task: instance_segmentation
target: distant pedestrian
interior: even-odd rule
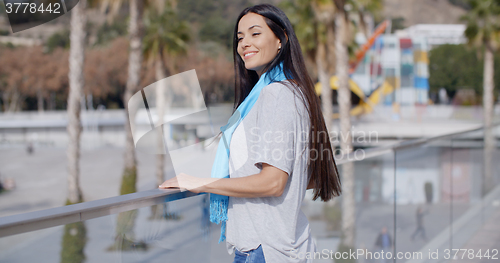
[[[0,192],[4,191],[5,190],[13,190],[15,187],[15,182],[13,178],[5,178],[3,181],[0,174]]]
[[[387,226],[383,226],[376,240],[375,245],[377,251],[384,254],[384,255],[388,253],[387,252],[391,251],[393,246],[393,242],[391,237],[387,230]],[[380,262],[383,263],[389,263],[388,259],[384,256],[385,257],[380,257]]]
[[[416,215],[416,219],[417,227],[411,237],[411,241],[414,241],[415,237],[419,234],[421,234],[422,239],[425,241],[427,241],[427,239],[423,222],[423,217],[428,214],[428,210],[424,210],[422,206],[420,206],[417,208]]]
[[[439,98],[440,104],[447,104],[449,103],[449,99],[446,91],[444,88],[440,88],[439,93]]]
[[[2,186],[4,190],[12,190],[16,187],[15,182],[16,181],[12,178],[5,178],[3,181]]]
[[[34,147],[32,142],[30,142],[32,141],[28,142],[27,147],[27,152],[29,155],[33,154],[34,150]]]

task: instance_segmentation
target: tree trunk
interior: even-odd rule
[[[48,100],[48,109],[51,110],[55,110],[56,108],[56,97],[55,92],[51,92],[49,97]]]
[[[337,99],[339,107],[340,123],[341,132],[340,137],[341,141],[340,144],[343,157],[346,157],[352,150],[351,127],[350,115],[351,101],[350,91],[348,85],[348,51],[345,38],[346,22],[346,15],[343,10],[339,10],[336,15],[335,20],[336,71],[338,79],[338,95]],[[355,241],[355,212],[354,185],[354,166],[352,162],[348,162],[342,166],[342,182],[343,186],[342,207],[342,231],[344,236],[343,243],[345,246],[354,247]]]
[[[1,104],[2,108],[0,108],[0,110],[6,112],[8,108],[8,100],[9,96],[8,95],[8,91],[3,91],[2,94],[2,100],[3,104],[2,105]]]
[[[128,76],[124,98],[124,104],[127,116],[127,120],[135,120],[135,112],[128,112],[128,102],[136,90],[138,90],[140,81],[140,74],[142,62],[142,15],[143,3],[139,0],[130,0],[130,18],[129,23],[130,45],[128,68]],[[124,159],[125,163],[125,170],[136,170],[137,160],[136,162],[135,148],[130,123],[126,120],[125,125],[126,138]]]
[[[81,126],[80,117],[80,102],[82,91],[84,84],[84,77],[83,73],[85,53],[85,36],[86,16],[85,11],[87,0],[82,0],[71,10],[71,23],[69,65],[69,90],[67,110],[68,116],[67,130],[69,139],[67,151],[68,165],[68,194],[66,204],[67,205],[83,202],[83,199],[79,181],[79,159]],[[76,222],[65,226],[61,249],[61,263],[72,262],[80,263],[85,261],[84,249],[86,241],[86,228],[84,222]]]
[[[68,200],[72,203],[78,203],[82,201],[82,195],[79,183],[79,161],[80,139],[81,130],[80,111],[81,107],[80,103],[82,91],[84,84],[83,68],[84,64],[86,15],[85,14],[86,0],[82,0],[72,9],[71,16],[71,25],[69,65],[69,84],[70,88],[68,98],[68,104],[67,108],[68,116],[68,122],[67,129],[69,140],[67,152],[68,164]]]
[[[131,0],[129,4],[130,19],[129,22],[129,31],[130,45],[128,67],[128,77],[124,97],[124,102],[126,118],[125,125],[125,134],[126,136],[124,158],[124,168],[120,190],[120,194],[122,195],[136,192],[137,170],[137,164],[132,129],[129,121],[135,119],[135,111],[136,107],[131,108],[130,113],[128,104],[135,91],[139,89],[141,65],[142,65],[142,20],[143,2],[139,0]],[[118,214],[117,219],[115,243],[108,250],[128,250],[133,248],[133,244],[135,237],[133,229],[137,215],[137,210],[133,210]]]
[[[495,140],[492,129],[493,110],[494,94],[493,96],[494,84],[494,55],[492,50],[486,45],[485,50],[483,84],[483,103],[484,125],[484,146],[483,150],[484,156],[483,160],[484,178],[484,194],[488,193],[492,189],[493,183],[492,156],[495,146]]]
[[[325,45],[321,43],[318,45],[318,49],[316,53],[316,61],[318,73],[319,83],[320,81],[322,89],[321,92],[321,98],[323,113],[325,121],[325,124],[327,128],[327,132],[330,132],[331,127],[332,123],[333,105],[332,98],[332,90],[330,85],[329,76],[326,70],[325,63],[322,62],[325,57]]]
[[[365,15],[362,11],[358,11],[359,21],[360,30],[364,35],[367,40],[370,38],[370,35],[368,26],[365,19]]]
[[[17,111],[19,102],[21,97],[19,92],[16,86],[12,92],[12,96],[11,96],[9,105],[7,109],[7,112],[13,112]]]
[[[167,151],[164,129],[163,120],[166,113],[166,108],[169,108],[171,101],[170,90],[166,90],[172,87],[166,87],[156,86],[156,108],[158,119],[156,131],[157,133],[157,145],[161,148],[157,150],[160,152]],[[162,51],[159,50],[155,64],[155,73],[157,85],[164,84],[161,80],[166,78],[166,68]],[[166,152],[166,155],[162,154],[157,154],[156,171],[156,186],[162,184],[165,180],[165,165],[166,157],[170,153]],[[167,204],[160,204],[151,207],[151,211],[152,215],[149,219],[160,219],[167,215]]]
[[[315,1],[311,1],[311,6],[313,10],[316,21],[325,26],[326,41],[322,41],[320,32],[317,40],[318,46],[315,59],[317,67],[318,79],[322,86],[321,95],[322,109],[328,133],[331,130],[333,110],[332,93],[330,83],[330,79],[335,71],[334,64],[335,66],[335,36],[333,24],[334,20],[332,18],[335,14],[335,6],[331,3]]]
[[[44,99],[42,95],[42,91],[40,86],[37,90],[37,102],[38,112],[41,113],[44,111]]]
[[[165,96],[167,92],[166,87],[156,87],[156,107],[158,118],[158,124],[163,123],[165,112]],[[159,81],[166,78],[165,69],[162,52],[160,51],[157,58],[155,62],[155,73],[156,77],[157,85],[163,84],[164,83]],[[159,185],[163,183],[165,179],[164,177],[165,155],[161,154],[157,154],[156,179],[156,185]],[[163,124],[162,126],[157,128],[157,143],[158,147],[163,148],[166,142],[164,141]],[[159,149],[160,152],[165,149]]]

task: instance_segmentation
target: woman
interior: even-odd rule
[[[235,253],[235,262],[299,262],[313,262],[305,257],[306,253],[312,256],[316,248],[311,236],[307,218],[300,209],[306,189],[314,189],[314,200],[320,197],[324,202],[341,194],[340,180],[318,98],[314,92],[314,86],[306,70],[299,43],[291,25],[284,12],[272,5],[263,4],[247,8],[238,16],[234,32],[233,48],[236,82],[234,111],[226,126],[221,128],[221,138],[212,170],[212,178],[198,178],[182,173],[162,184],[160,188],[179,188],[198,193],[202,192],[211,193],[211,222],[222,222],[221,242],[227,236],[226,244],[229,254]]]

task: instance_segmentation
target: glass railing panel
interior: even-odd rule
[[[317,244],[317,251],[321,253],[321,258],[315,258],[315,262],[332,262],[331,253],[338,252],[342,231],[342,214],[347,213],[354,214],[352,221],[354,225],[354,249],[363,249],[363,253],[368,252],[374,253],[378,251],[376,245],[378,235],[382,228],[386,227],[391,233],[394,228],[393,191],[394,164],[393,159],[393,153],[389,151],[380,155],[362,160],[364,156],[364,150],[360,149],[356,155],[361,161],[353,160],[349,163],[336,164],[342,177],[342,195],[328,202],[324,202],[320,200],[312,201],[312,190],[307,190],[302,209],[308,218],[311,228],[311,233]],[[354,189],[347,189],[346,166],[349,164],[353,166],[354,176]],[[354,201],[351,206],[343,206],[344,199],[348,193],[352,193]],[[360,255],[361,259],[365,255]]]
[[[492,133],[493,151],[492,157],[493,163],[492,171],[493,173],[494,183],[496,186],[500,185],[500,162],[495,161],[500,159],[500,125],[499,125],[492,127]]]
[[[452,249],[457,249],[462,248],[467,241],[478,231],[483,223],[481,204],[485,194],[485,186],[483,160],[484,154],[484,143],[483,138],[485,130],[481,130],[457,135],[452,137],[452,154],[450,158],[451,163],[449,193],[448,198],[451,205],[451,210],[452,214],[451,218],[452,222],[450,233],[450,246],[448,247],[451,256]]]
[[[0,217],[18,214],[64,206],[67,197],[68,177],[66,148],[60,147],[47,147],[37,146],[31,154],[27,153],[25,148],[18,147],[0,148],[0,176],[6,190],[0,193],[1,200],[0,207]],[[123,172],[123,148],[107,147],[87,150],[82,149],[80,157],[80,187],[85,201],[91,201],[120,195],[120,188]],[[154,188],[155,180],[156,156],[138,152],[137,180],[136,184],[138,191],[148,190]]]
[[[68,177],[66,148],[58,147],[48,147],[36,146],[32,153],[28,154],[25,147],[0,147],[0,179],[6,191],[0,191],[1,202],[0,203],[0,217],[7,216],[63,206],[67,197],[67,177]],[[120,188],[124,169],[123,162],[124,149],[116,147],[102,147],[90,149],[82,149],[80,157],[80,187],[85,201],[91,201],[120,195]],[[196,168],[199,173],[210,173],[216,142],[208,149],[202,149],[201,143],[207,145],[212,141],[208,140],[176,151],[169,155],[165,155],[165,178],[172,178],[175,174],[172,162],[177,166],[182,168],[196,162]],[[158,184],[156,182],[157,156],[137,151],[137,191],[143,191],[155,188]]]
[[[335,197],[327,203],[323,202],[320,197],[314,201],[312,200],[313,196],[313,190],[307,190],[302,204],[301,209],[307,217],[311,231],[311,234],[316,243],[317,252],[326,249],[329,251],[336,251],[337,248],[340,241],[341,227],[341,208],[340,197]],[[337,168],[340,174],[342,174],[342,166],[337,164]],[[317,259],[318,262],[330,262],[326,259]]]
[[[450,224],[451,209],[448,197],[450,176],[449,172],[451,165],[450,161],[452,152],[450,139],[439,139],[416,146],[398,149],[395,153],[395,183],[396,187],[395,202],[396,233],[395,238],[395,254],[396,262],[403,262],[428,258],[429,249],[433,250],[449,246],[449,238],[442,238],[449,235],[448,228]]]
[[[500,210],[500,191],[498,187],[500,180],[499,143],[494,139],[489,152],[485,151],[485,134],[482,130],[428,142],[419,146],[406,148],[351,163],[354,167],[354,189],[344,188],[344,192],[349,191],[354,194],[355,206],[342,208],[342,195],[330,202],[312,201],[312,190],[307,191],[302,210],[307,214],[318,251],[325,249],[333,252],[337,250],[341,235],[342,214],[347,210],[355,211],[355,248],[374,253],[380,251],[379,234],[384,226],[395,245],[395,252],[402,252],[403,257],[396,262],[406,262],[405,253],[423,252],[424,259],[428,256],[428,249],[439,252],[440,259],[444,259],[445,249],[467,248],[477,240],[490,238],[483,230]],[[135,210],[136,216],[133,226],[133,235],[127,234],[118,244],[132,247],[127,251],[107,251],[115,243],[118,222],[129,222],[121,215],[112,215],[84,221],[88,234],[84,252],[88,262],[163,262],[167,259],[177,262],[211,262],[232,261],[233,256],[227,254],[225,243],[218,244],[221,226],[209,223],[207,194],[166,203],[167,209],[162,220],[151,220],[152,206]],[[29,262],[35,259],[39,262],[56,262],[60,261],[65,226],[61,226],[0,238],[0,262]],[[45,199],[28,200],[25,204],[4,202],[0,207],[0,217],[53,207],[49,205],[44,207]],[[154,174],[154,158],[144,158],[138,157],[145,168],[140,168],[139,174]],[[140,177],[138,191],[150,189],[154,184],[154,178]],[[31,182],[26,178],[15,191],[2,192],[2,198],[15,198],[16,191],[27,191],[25,182]],[[41,191],[53,195],[54,200],[64,200],[65,192],[52,191],[42,184]],[[484,160],[487,154],[491,154],[490,175],[485,172]],[[418,211],[421,206],[423,213],[421,217],[425,234],[418,227]],[[106,198],[95,191],[90,193],[91,199]],[[106,179],[110,185],[119,186],[120,177],[118,172],[114,183]],[[344,176],[346,164],[338,164],[340,174]],[[499,127],[493,127],[492,132],[497,138],[500,134]],[[83,185],[98,185],[86,177]],[[163,211],[163,206],[156,206],[157,211]],[[71,237],[77,235],[74,230],[69,232]],[[1,162],[9,163],[8,159],[0,158]],[[412,260],[419,254],[410,254]],[[190,158],[185,158],[183,162],[188,163]],[[103,189],[110,189],[103,184]]]
[[[60,262],[61,255],[61,244],[64,231],[64,226],[58,226],[50,228],[0,238],[0,262]]]
[[[500,214],[500,190],[498,180],[500,166],[498,162],[499,149],[494,135],[498,136],[498,127],[493,127],[491,131],[493,136],[488,139],[488,132],[483,129],[476,131],[454,136],[452,142],[453,147],[452,198],[452,207],[453,219],[450,250],[450,259],[454,256],[458,259],[467,258],[472,251],[472,259],[480,259],[479,256],[489,256],[483,260],[493,260],[494,249],[499,249],[495,247],[496,237],[491,235],[492,231],[491,225],[496,224]],[[458,249],[467,249],[466,255],[464,250],[458,251]]]
[[[336,252],[340,242],[342,218],[341,197],[335,197],[331,200],[325,203],[319,198],[313,202],[313,190],[307,190],[303,201],[301,209],[308,218],[311,234],[316,244],[316,251],[321,252],[326,250],[329,255],[330,252]],[[316,257],[314,262],[333,262],[328,256],[324,260],[322,255],[322,257]],[[337,164],[338,173],[342,175],[342,165]]]
[[[152,207],[146,207],[117,214],[86,220],[82,222],[59,226],[1,238],[0,262],[79,262],[78,258],[83,255],[87,262],[230,262],[234,256],[227,254],[225,243],[218,244],[221,226],[210,223],[208,211],[209,206],[208,195],[203,194],[185,199],[173,201]],[[154,208],[157,212],[156,217],[152,217]],[[60,261],[63,256],[68,261]]]
[[[356,213],[356,249],[362,249],[363,253],[359,255],[359,259],[363,262],[370,262],[379,258],[385,257],[386,253],[393,249],[391,246],[386,244],[384,239],[382,233],[386,233],[390,238],[390,242],[394,242],[395,223],[394,188],[394,153],[388,150],[386,153],[359,161],[354,162],[355,185]],[[360,149],[360,153],[365,151]]]

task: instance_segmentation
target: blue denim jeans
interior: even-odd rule
[[[235,249],[235,257],[233,263],[265,263],[264,255],[262,250],[262,246],[260,244],[259,247],[255,249],[246,252],[242,252],[237,249]]]

